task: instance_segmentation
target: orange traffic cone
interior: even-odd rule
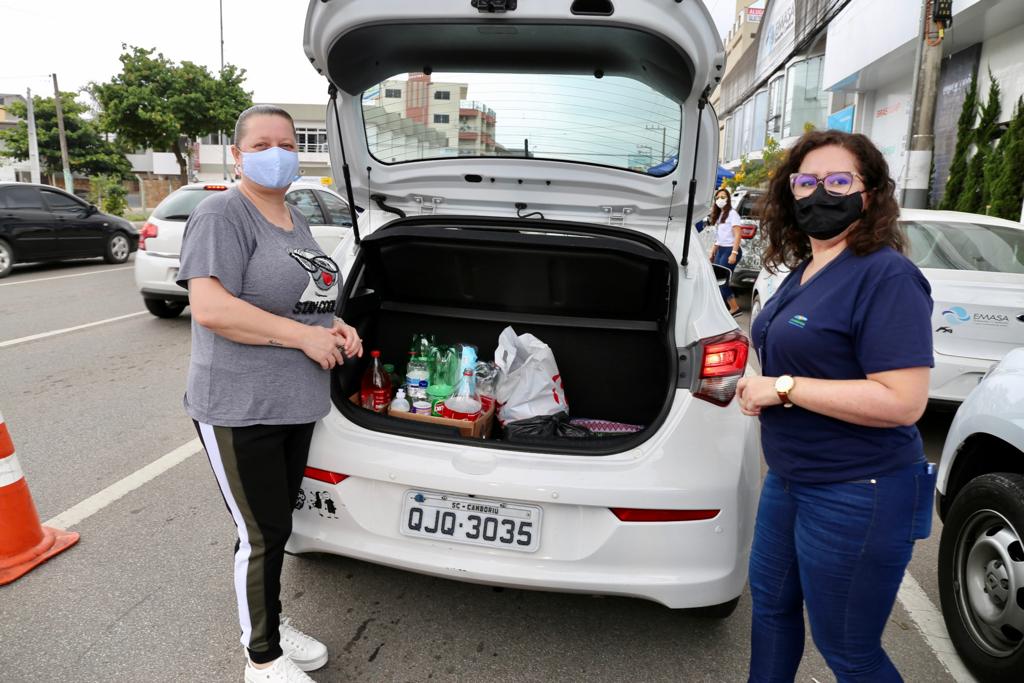
[[[41,526],[36,509],[17,459],[12,441],[2,415],[0,413],[0,585],[8,584],[78,541],[80,534]]]

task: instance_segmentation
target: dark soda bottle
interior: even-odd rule
[[[384,412],[392,400],[391,391],[391,381],[380,360],[381,352],[374,349],[371,353],[372,360],[362,379],[360,400],[362,407],[377,412]]]

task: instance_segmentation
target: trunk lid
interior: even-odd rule
[[[704,4],[635,0],[626,3],[520,2],[514,10],[487,13],[468,0],[438,0],[427,3],[383,3],[366,0],[311,1],[303,41],[312,66],[338,87],[337,110],[329,105],[327,122],[334,168],[343,167],[337,115],[355,197],[386,194],[387,203],[411,215],[444,214],[540,217],[624,226],[664,237],[669,217],[684,215],[689,178],[695,175],[702,206],[712,191],[716,169],[717,123],[710,108],[704,112],[695,170],[693,143],[698,124],[698,102],[718,83],[724,64],[723,44]],[[591,13],[600,4],[610,10],[606,15]]]

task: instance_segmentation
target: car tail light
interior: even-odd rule
[[[337,473],[317,468],[306,466],[304,474],[305,477],[330,484],[337,484],[346,479],[349,475]]]
[[[741,239],[749,239],[753,238],[756,234],[757,228],[757,224],[739,224]]]
[[[145,250],[145,240],[148,238],[154,238],[158,236],[158,227],[150,222],[146,222],[141,229],[139,237],[138,250]]]
[[[696,521],[712,519],[718,515],[721,510],[715,509],[676,510],[642,509],[630,508],[611,508],[611,510],[620,521],[627,522],[665,522]]]
[[[226,191],[229,187],[225,185],[208,185],[203,185],[203,189],[209,191]]]
[[[720,406],[728,405],[735,395],[737,384],[745,369],[748,355],[748,340],[740,331],[734,330],[725,334],[703,340],[702,345],[702,355],[699,380],[695,396]]]

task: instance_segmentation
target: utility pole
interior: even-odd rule
[[[922,31],[918,38],[916,63],[920,65],[915,75],[915,91],[911,134],[909,139],[905,179],[902,196],[902,207],[907,208],[928,208],[930,180],[934,146],[934,120],[941,68],[942,50],[941,43],[948,20],[936,22],[932,11],[935,0],[922,0]],[[931,38],[933,24],[937,24],[938,40]]]
[[[656,130],[660,129],[662,133],[662,141],[661,158],[659,163],[663,162],[667,159],[666,155],[667,127],[654,124],[648,124],[644,126],[646,130]]]
[[[30,87],[27,91],[27,110],[28,146],[30,166],[30,174],[31,182],[35,184],[40,184],[41,180],[37,133],[34,112],[34,102]]]
[[[73,181],[70,169],[69,162],[65,129],[63,115],[62,102],[58,85],[56,72],[52,74],[55,97],[56,114],[58,126],[60,147],[61,151],[63,174],[65,189],[68,193],[73,193]]]
[[[221,77],[223,80],[224,64],[224,46],[223,23],[223,0],[219,0],[220,34],[220,69]],[[223,179],[226,183],[228,179],[227,162],[227,150],[224,141],[224,132],[219,130],[218,137],[221,146],[222,156],[222,167]]]

